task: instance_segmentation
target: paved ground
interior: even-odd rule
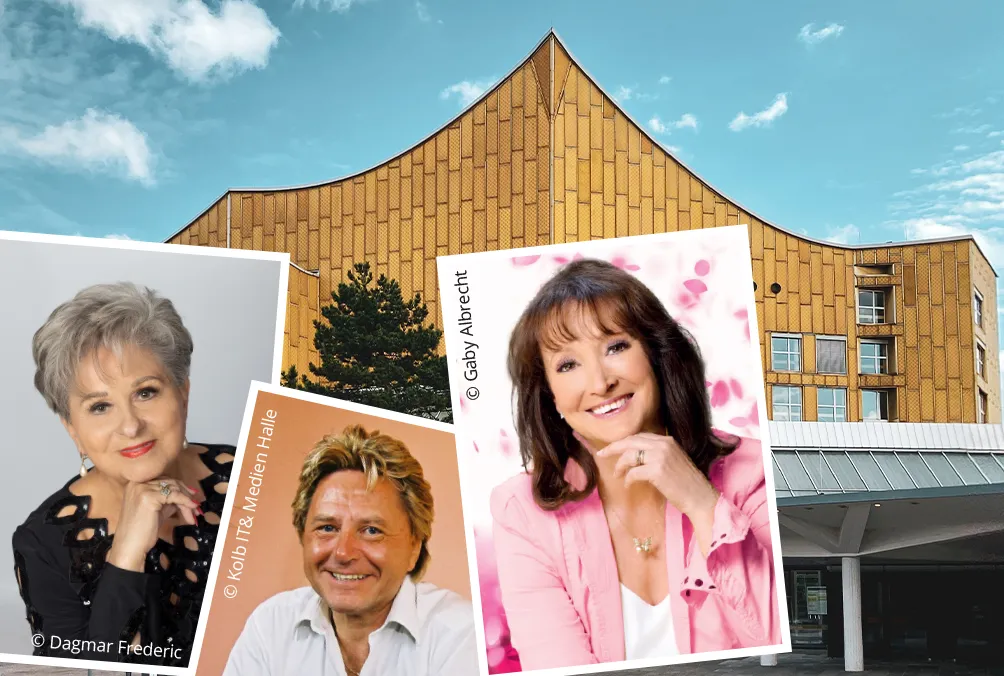
[[[778,665],[774,667],[761,667],[758,658],[749,658],[614,672],[604,672],[611,675],[626,676],[838,676],[844,675],[842,659],[832,659],[820,654],[806,653],[792,653],[778,655]],[[976,668],[953,664],[866,662],[866,674],[873,676],[1004,676],[1004,665],[990,668]],[[0,663],[0,676],[88,676],[87,670]],[[90,671],[90,676],[126,676],[120,672]]]
[[[836,676],[845,674],[843,659],[831,659],[822,654],[803,653],[778,654],[778,664],[774,667],[762,667],[758,658],[748,658],[616,672],[621,676],[821,676]],[[870,662],[865,660],[865,673],[874,676],[1004,676],[1004,665],[992,668],[974,668],[955,664]]]

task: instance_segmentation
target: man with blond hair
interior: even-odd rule
[[[305,459],[293,505],[293,522],[302,546],[304,571],[310,586],[279,593],[255,608],[229,656],[223,676],[359,676],[365,667],[365,676],[477,676],[478,665],[472,604],[457,594],[420,581],[430,561],[428,546],[434,514],[432,492],[420,465],[401,441],[351,425],[342,434],[325,436]]]

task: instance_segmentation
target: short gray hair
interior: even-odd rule
[[[59,305],[34,335],[32,349],[36,369],[34,384],[52,410],[65,420],[69,420],[69,395],[75,383],[77,368],[82,359],[103,347],[119,353],[124,346],[133,345],[149,350],[162,364],[175,384],[180,387],[188,380],[193,349],[193,339],[171,301],[162,297],[151,289],[126,282],[90,286],[79,292],[70,300]]]

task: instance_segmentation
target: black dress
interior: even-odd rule
[[[106,519],[89,519],[90,496],[76,496],[68,490],[75,478],[43,502],[13,534],[15,572],[33,636],[34,655],[181,667],[188,665],[219,525],[207,522],[204,516],[198,516],[196,526],[180,525],[174,529],[174,545],[160,539],[147,555],[144,572],[128,571],[106,563],[106,556],[113,542]],[[235,454],[234,446],[203,444],[208,450],[199,455],[212,474],[199,482],[206,499],[200,504],[204,513],[222,514],[226,494],[216,491],[217,484],[229,482],[233,458],[220,460],[220,456]],[[146,651],[134,652],[123,648],[130,645],[138,632]],[[69,505],[77,508],[70,515],[56,516]]]

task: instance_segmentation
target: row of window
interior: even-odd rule
[[[817,336],[815,341],[816,349],[816,373],[827,374],[847,374],[846,345],[846,337]],[[775,371],[789,371],[798,372],[802,370],[802,336],[786,335],[771,336],[771,369]],[[868,339],[861,341],[859,351],[859,374],[883,374],[890,373],[890,339]]]
[[[790,386],[774,385],[772,389],[772,418],[776,421],[803,421],[802,387],[798,386]],[[843,388],[816,387],[817,401],[816,420],[820,422],[847,422],[847,390]],[[861,390],[861,417],[863,421],[889,421],[889,392],[885,390]]]
[[[862,324],[886,324],[892,314],[889,302],[892,289],[858,289],[857,294],[857,323]],[[974,322],[978,327],[983,327],[983,298],[979,291],[974,290],[973,299]]]
[[[847,374],[845,337],[817,336],[815,340],[816,350],[816,374]],[[781,371],[798,372],[802,371],[802,339],[800,335],[771,335],[771,371]],[[859,374],[890,374],[890,356],[892,339],[877,338],[861,340],[859,350]],[[976,360],[976,373],[982,378],[986,379],[986,347],[977,340],[975,356]]]
[[[776,421],[803,421],[802,387],[798,386],[773,385],[772,390],[772,419]],[[847,390],[843,388],[819,387],[816,390],[816,420],[820,422],[847,422]],[[862,389],[861,393],[861,421],[891,421],[890,396],[889,390],[876,390]],[[988,406],[987,394],[979,389],[978,396],[978,423],[986,423]]]

